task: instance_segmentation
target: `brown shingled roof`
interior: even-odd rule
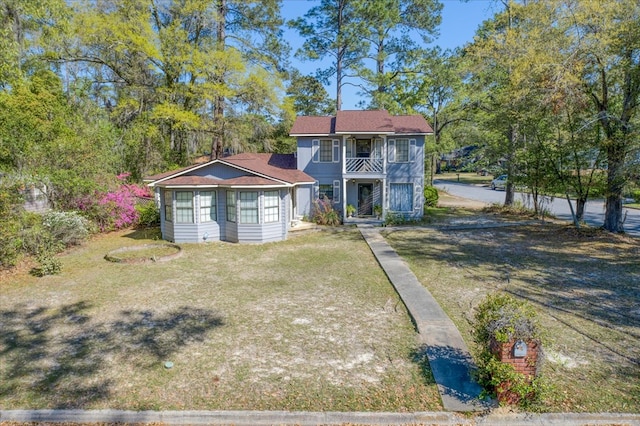
[[[290,132],[291,135],[318,135],[362,133],[409,134],[431,134],[433,130],[421,115],[392,116],[386,110],[372,110],[364,111],[347,110],[338,112],[335,117],[298,116]]]
[[[165,180],[157,185],[160,186],[203,186],[210,185],[208,186],[218,185],[224,182],[224,180],[216,179],[207,177],[195,176],[177,176],[177,177]]]
[[[335,133],[335,117],[313,116],[299,116],[294,123],[290,132],[290,134],[309,134],[326,135]]]
[[[242,153],[230,157],[222,158],[223,162],[229,163],[271,178],[290,183],[314,182],[315,180],[305,173],[297,169],[296,159],[293,154],[252,153]]]
[[[272,185],[280,185],[284,182],[289,184],[308,183],[313,183],[314,179],[305,173],[297,169],[296,158],[293,154],[249,153],[243,153],[202,164],[198,164],[180,169],[151,176],[144,180],[155,182],[160,181],[155,185],[162,186],[195,186],[218,185],[222,186],[233,185],[247,185],[251,186]],[[206,167],[217,162],[245,170],[248,175],[224,180],[215,178],[187,175],[190,171],[198,168]]]
[[[338,111],[336,117],[336,133],[360,133],[364,132],[381,133],[394,133],[392,118],[387,111],[382,110],[360,111],[344,110],[346,111]]]

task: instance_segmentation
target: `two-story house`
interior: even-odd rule
[[[346,218],[346,207],[349,203],[357,208],[357,216],[374,216],[374,206],[380,206],[383,215],[390,212],[416,219],[422,216],[424,200],[423,190],[424,172],[424,139],[432,130],[422,116],[391,116],[385,111],[339,111],[335,117],[298,117],[291,131],[298,140],[297,153],[290,154],[245,153],[213,160],[153,176],[146,179],[154,190],[160,210],[162,239],[177,242],[196,242],[223,241],[256,243],[284,240],[293,224],[302,216],[311,215],[315,200],[328,202]]]
[[[297,137],[297,168],[316,180],[312,186],[302,185],[297,188],[297,206],[299,214],[310,214],[314,201],[319,199],[332,202],[335,208],[345,214],[348,205],[354,206],[358,217],[374,216],[374,207],[378,206],[384,217],[389,211],[409,219],[419,219],[423,216],[424,150],[425,137],[433,133],[432,129],[421,115],[393,116],[382,110],[366,111],[338,111],[335,117],[299,116],[295,122],[290,134]]]

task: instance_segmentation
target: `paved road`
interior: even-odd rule
[[[445,190],[450,194],[461,197],[480,201],[488,203],[504,203],[505,192],[501,190],[495,191],[490,189],[489,187],[465,184],[448,181],[443,181],[435,180],[433,185],[440,189]],[[587,201],[585,216],[585,222],[592,226],[598,227],[603,225],[604,221],[604,204],[602,200]],[[563,220],[572,221],[570,209],[566,199],[557,198],[545,201],[545,207],[554,215],[558,218]],[[626,214],[626,220],[624,226],[626,233],[633,236],[640,237],[640,210],[624,208],[623,214]],[[516,200],[520,200],[526,205],[530,205],[526,198],[526,194],[516,193]],[[575,200],[573,204],[575,210]]]

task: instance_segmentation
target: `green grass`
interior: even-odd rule
[[[182,244],[183,257],[166,262],[134,265],[108,262],[102,258],[112,249],[154,242],[154,235],[128,232],[105,235],[62,257],[63,273],[38,279],[25,273],[13,273],[0,282],[0,408],[63,408],[153,410],[222,409],[345,411],[429,411],[442,409],[437,390],[417,343],[415,331],[403,306],[357,230],[296,235],[284,242],[260,245],[245,245],[224,243]],[[174,362],[173,369],[164,368],[164,361]]]
[[[547,339],[544,345],[546,356],[542,374],[553,389],[545,398],[542,410],[556,412],[640,412],[640,294],[637,289],[640,278],[640,244],[638,240],[587,229],[580,231],[561,225],[448,231],[428,230],[404,230],[388,232],[387,240],[410,265],[413,271],[448,313],[472,349],[471,325],[474,309],[490,292],[505,292],[532,303],[538,311]]]
[[[4,409],[33,408],[109,408],[139,410],[231,409],[342,411],[430,411],[442,409],[437,390],[406,311],[357,230],[344,227],[340,230],[294,235],[286,242],[258,245],[217,243],[182,245],[184,256],[167,262],[132,265],[106,262],[102,257],[111,250],[157,241],[157,233],[123,232],[100,237],[62,257],[62,275],[35,278],[26,271],[3,274],[0,284],[0,406]],[[544,226],[440,231],[432,228],[386,229],[385,235],[456,324],[472,349],[470,321],[475,307],[488,292],[503,291],[535,304],[548,338],[543,347],[547,359],[541,372],[553,387],[541,410],[555,412],[640,412],[640,297],[637,286],[640,279],[640,241],[595,230],[548,224]],[[483,222],[491,215],[461,208],[433,209],[432,223],[467,223],[477,215]],[[173,361],[174,367],[166,370],[164,361]]]

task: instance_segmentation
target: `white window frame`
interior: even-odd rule
[[[280,195],[278,189],[273,191],[264,191],[264,223],[270,223],[279,222],[280,218]]]
[[[194,223],[194,191],[175,191],[175,202],[176,206],[175,221],[177,223]]]
[[[333,190],[334,192],[333,184],[318,184],[318,196],[317,198],[322,200],[325,201],[333,202],[334,198]],[[330,196],[324,196],[330,191]]]
[[[336,139],[312,139],[312,163],[338,163],[340,158],[340,154],[341,148],[340,141]],[[330,149],[330,159],[327,158],[323,159],[321,155],[323,142],[329,144],[330,146],[325,148],[325,153],[328,152],[327,149]]]
[[[417,150],[416,139],[402,138],[398,138],[394,139],[388,139],[388,163],[409,163],[414,162],[417,154]],[[407,145],[407,159],[398,159],[398,146],[402,141],[403,145],[406,141]]]
[[[164,220],[168,222],[173,222],[173,192],[169,190],[165,190],[164,193]]]
[[[226,221],[234,223],[237,221],[236,200],[236,195],[235,191],[226,191]]]
[[[258,191],[240,191],[238,200],[240,209],[240,224],[259,224],[259,195]]]
[[[199,191],[200,211],[200,221],[201,223],[217,221],[217,195],[216,191]],[[204,201],[207,201],[206,205]]]
[[[409,163],[411,156],[410,142],[408,138],[398,138],[395,142],[395,163]],[[401,146],[406,145],[406,160],[404,156],[400,157],[401,150]],[[403,154],[405,149],[402,149]]]

